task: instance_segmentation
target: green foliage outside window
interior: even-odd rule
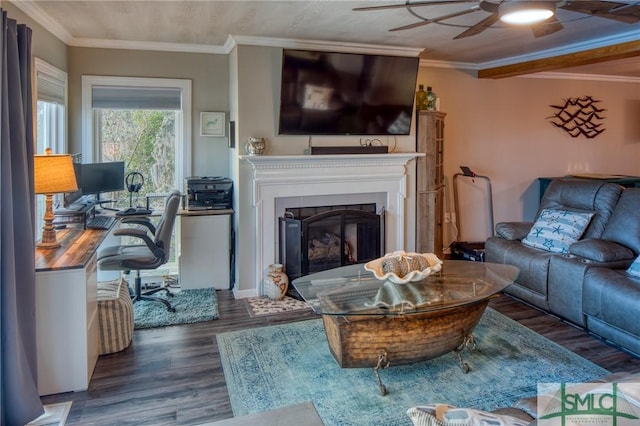
[[[142,203],[148,193],[167,193],[175,187],[175,131],[176,115],[175,111],[150,110],[104,110],[98,110],[99,117],[98,121],[101,140],[101,155],[102,161],[125,161],[125,175],[131,172],[140,172],[144,177],[144,184],[138,195],[138,204]],[[121,198],[120,206],[128,205],[128,201]]]

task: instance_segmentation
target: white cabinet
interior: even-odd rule
[[[185,212],[180,213],[181,227],[179,265],[179,281],[182,289],[208,288],[223,289],[230,289],[231,249],[231,211],[226,210],[222,212],[191,213]]]
[[[95,251],[90,260],[81,268],[36,272],[36,320],[38,380],[38,393],[42,395],[83,390],[87,390],[98,356],[97,280],[97,266]]]
[[[109,230],[86,230],[74,228],[68,228],[57,232],[57,238],[62,244],[61,248],[47,250],[43,249],[35,249],[36,286],[36,339],[37,347],[38,391],[40,395],[87,390],[99,355],[99,328],[97,310],[97,249],[109,233]]]

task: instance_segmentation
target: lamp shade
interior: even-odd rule
[[[62,154],[58,155],[34,155],[34,172],[35,194],[51,194],[76,191],[78,189],[71,155],[67,154]]]

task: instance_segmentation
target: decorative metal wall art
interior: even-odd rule
[[[583,136],[590,139],[597,136],[606,130],[603,126],[603,121],[606,117],[601,114],[607,109],[600,108],[596,105],[602,101],[593,99],[590,95],[578,98],[571,98],[565,99],[563,105],[549,105],[557,111],[553,116],[547,117],[553,126],[557,127],[565,131],[573,137]]]

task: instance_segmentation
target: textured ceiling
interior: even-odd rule
[[[545,37],[535,38],[529,28],[515,28],[497,24],[475,36],[457,40],[452,38],[490,14],[477,8],[477,2],[470,1],[463,3],[370,11],[354,11],[353,7],[389,4],[403,4],[405,0],[371,1],[237,1],[192,0],[174,1],[149,0],[141,1],[62,1],[54,0],[38,1],[22,0],[14,3],[32,16],[36,15],[55,33],[63,33],[71,45],[94,45],[98,41],[116,48],[119,43],[168,43],[196,47],[222,47],[230,35],[247,37],[395,46],[424,50],[423,59],[485,65],[538,56],[547,56],[640,38],[640,24],[627,24],[559,9],[556,16],[565,25],[563,30]],[[475,11],[456,18],[403,31],[388,31],[393,28],[421,21],[415,14],[430,19],[475,7]],[[615,72],[611,63],[599,66],[599,72],[640,77],[638,61],[625,60],[626,66]],[[583,73],[590,70],[582,67]]]

